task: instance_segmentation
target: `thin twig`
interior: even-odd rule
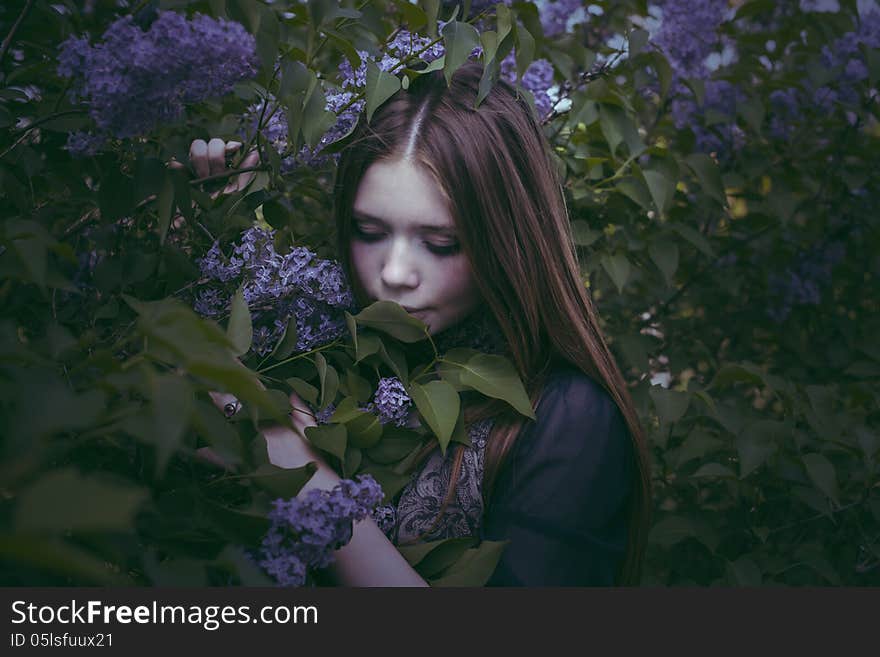
[[[269,169],[269,167],[265,165],[259,166],[247,167],[230,170],[220,173],[211,175],[201,178],[191,180],[189,184],[193,186],[208,182],[225,179],[240,174],[253,171],[265,171]]]
[[[15,34],[33,6],[35,0],[28,0],[27,3],[16,21],[13,25],[0,47],[0,65],[10,47]]]

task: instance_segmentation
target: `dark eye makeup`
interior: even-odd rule
[[[355,220],[352,224],[353,232],[353,236],[360,241],[368,243],[378,242],[385,238],[388,233],[375,227],[366,230],[360,221]],[[449,244],[436,244],[429,241],[424,241],[425,247],[431,252],[437,255],[443,256],[456,254],[460,252],[461,246],[459,242],[455,241]]]

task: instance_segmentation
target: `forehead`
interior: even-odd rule
[[[449,211],[447,201],[439,184],[425,168],[408,159],[399,159],[394,161],[381,161],[373,163],[364,174],[356,195],[353,210],[357,213],[401,226],[418,225],[450,228],[454,226],[454,221]]]

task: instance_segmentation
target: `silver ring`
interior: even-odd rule
[[[223,409],[224,414],[227,419],[231,418],[241,410],[242,406],[241,402],[237,400],[233,401],[235,402],[230,402],[225,405]]]

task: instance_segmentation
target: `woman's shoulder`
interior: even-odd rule
[[[608,521],[619,510],[621,501],[628,495],[634,470],[634,445],[626,422],[612,397],[599,382],[574,367],[557,367],[546,376],[541,396],[535,411],[536,419],[527,423],[516,441],[499,483],[498,505],[503,508],[513,508],[532,517],[542,517],[560,526],[597,527]]]
[[[572,365],[562,365],[556,367],[547,375],[535,413],[536,417],[530,433],[539,436],[548,433],[560,438],[580,440],[586,432],[593,435],[592,443],[601,437],[612,438],[628,437],[628,431],[623,415],[609,392],[597,381]]]

